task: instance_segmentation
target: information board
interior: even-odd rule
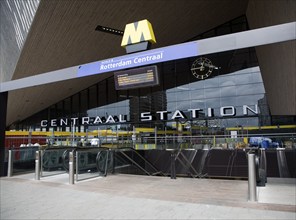
[[[154,66],[149,66],[133,69],[115,72],[114,75],[115,86],[116,90],[121,90],[139,88],[143,87],[154,86],[159,84],[158,70],[156,65],[152,65]]]

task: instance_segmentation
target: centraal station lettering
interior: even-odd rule
[[[216,116],[223,117],[230,117],[236,115],[236,108],[233,106],[224,106],[219,108],[219,112],[214,112],[213,108],[206,109],[206,115],[204,110],[199,108],[187,109],[186,114],[185,111],[177,110],[173,112],[166,111],[146,112],[142,112],[140,115],[140,119],[142,122],[147,121],[159,120],[163,121],[170,120],[180,120],[197,119],[201,116],[209,118],[212,118]],[[126,115],[119,114],[121,115],[114,115],[116,116],[111,115],[100,117],[101,116],[92,117],[72,118],[68,118],[45,120],[41,120],[41,127],[55,127],[64,126],[87,125],[111,124],[118,123],[124,123],[129,122]],[[243,115],[249,115],[249,112],[256,115],[258,114],[258,106],[255,104],[254,109],[246,105],[242,106],[243,111]]]

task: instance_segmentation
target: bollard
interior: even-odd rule
[[[248,199],[250,202],[254,202],[257,201],[256,183],[256,179],[255,160],[255,154],[249,153],[248,154]]]
[[[69,152],[69,184],[74,184],[74,155],[73,151],[71,152]]]
[[[10,177],[12,176],[13,170],[13,157],[12,150],[9,150],[8,161],[8,169],[7,176]]]
[[[36,151],[35,154],[35,180],[40,180],[40,166],[41,168],[40,164],[41,166],[40,159],[40,151]]]

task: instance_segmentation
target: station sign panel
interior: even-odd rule
[[[156,65],[152,65],[154,66],[149,66],[138,68],[127,70],[115,72],[114,75],[115,86],[116,90],[121,90],[139,88],[158,85],[159,83],[158,70]]]

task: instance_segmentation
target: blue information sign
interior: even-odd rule
[[[81,77],[86,76],[125,69],[130,68],[152,64],[168,61],[191,57],[198,55],[198,48],[196,40],[195,42],[192,42],[175,45],[146,51],[133,54],[126,55],[105,60],[86,64],[79,66],[78,70],[77,77]]]

